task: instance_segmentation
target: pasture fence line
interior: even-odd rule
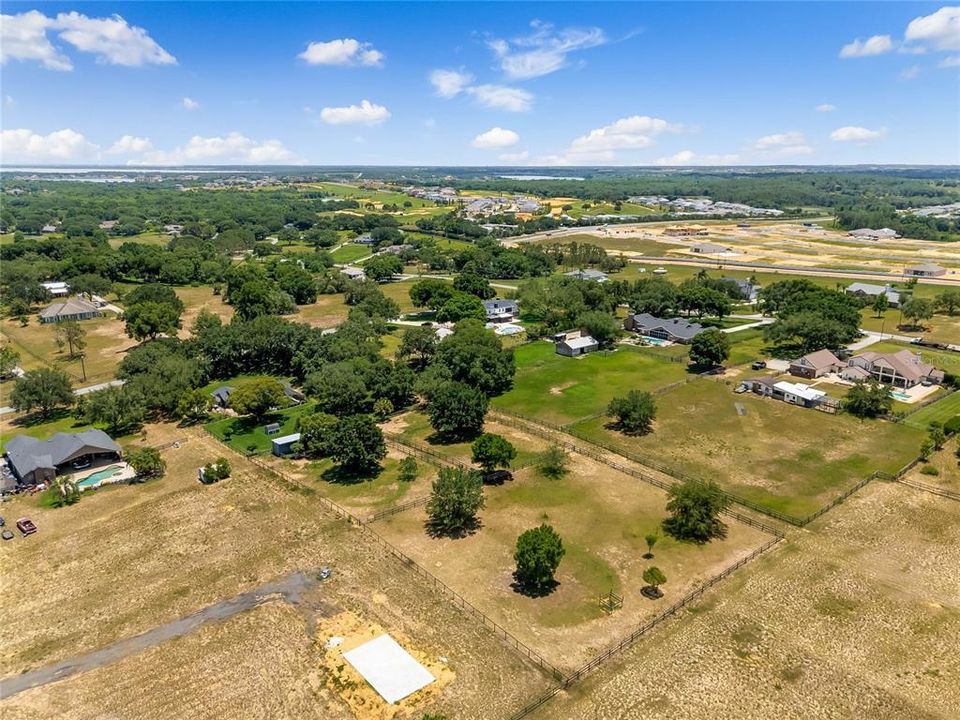
[[[960,493],[941,488],[914,480],[903,478],[895,478],[893,481],[922,491],[960,502]]]
[[[400,450],[419,457],[424,460],[434,465],[455,467],[463,469],[471,469],[470,465],[458,459],[448,457],[419,442],[402,438],[398,435],[393,433],[384,432],[384,437],[388,445],[390,445]]]

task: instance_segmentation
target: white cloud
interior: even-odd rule
[[[848,44],[843,46],[839,55],[842,58],[849,58],[881,55],[890,52],[893,48],[892,38],[888,35],[875,35],[862,42],[859,38]]]
[[[810,154],[814,150],[808,145],[803,133],[798,131],[792,131],[783,133],[769,135],[760,138],[754,143],[753,150],[764,155],[782,157]]]
[[[690,150],[683,150],[673,155],[659,158],[654,160],[654,164],[660,166],[692,166],[729,165],[738,162],[740,158],[738,154],[715,154],[699,155]]]
[[[483,149],[502,148],[509,147],[518,143],[520,138],[518,134],[511,130],[498,127],[495,127],[473,138],[472,147]]]
[[[918,65],[914,65],[904,69],[900,72],[898,77],[902,80],[912,80],[919,76],[921,69]]]
[[[522,89],[490,84],[486,84],[467,88],[466,92],[476,99],[483,107],[506,110],[512,112],[524,112],[531,109],[534,97],[531,93]]]
[[[312,65],[356,65],[377,67],[382,66],[384,57],[383,53],[373,48],[371,44],[348,38],[331,40],[327,42],[310,42],[302,53],[297,57]]]
[[[498,156],[498,160],[508,163],[520,163],[527,160],[529,156],[529,152],[525,150],[514,153],[505,153]]]
[[[507,77],[514,80],[523,80],[542,76],[559,70],[567,64],[567,55],[572,52],[603,45],[607,40],[602,30],[596,27],[555,30],[553,25],[534,20],[531,24],[533,31],[531,35],[515,38],[511,40],[495,39],[488,41],[488,45],[494,53]]]
[[[185,109],[190,110],[194,110],[200,107],[200,102],[188,97],[184,97],[182,100],[182,105]]]
[[[960,67],[960,55],[956,55],[954,56],[949,56],[943,59],[937,66],[944,69],[949,68]]]
[[[88,141],[82,134],[71,129],[64,129],[44,135],[37,134],[28,129],[11,129],[0,132],[0,161],[7,163],[27,163],[72,162],[97,159],[99,155],[99,146]]]
[[[36,9],[16,15],[0,15],[0,62],[6,63],[10,59],[39,61],[47,69],[66,71],[74,69],[70,59],[58,51],[50,42],[46,35],[47,29],[52,25],[52,20]]]
[[[128,159],[128,165],[182,165],[205,164],[279,164],[300,162],[296,155],[284,147],[280,141],[273,139],[262,141],[256,141],[235,131],[223,137],[212,137],[192,136],[185,145],[169,150],[153,150],[137,153],[131,150],[128,154],[139,156]]]
[[[365,99],[358,105],[352,105],[345,107],[326,107],[321,110],[320,117],[324,123],[335,125],[346,124],[360,124],[373,125],[381,123],[388,119],[391,115],[386,107],[372,103]]]
[[[670,123],[662,119],[645,116],[636,115],[619,119],[608,125],[592,130],[588,133],[574,139],[564,153],[546,156],[540,160],[545,164],[556,165],[570,165],[612,163],[617,161],[617,151],[628,151],[641,149],[654,145],[654,136],[667,132],[683,132],[683,126]]]
[[[946,6],[929,15],[917,17],[908,24],[905,33],[906,39],[932,45],[935,49],[945,51],[960,50],[960,6]]]
[[[17,15],[3,15],[0,24],[0,58],[4,63],[8,58],[39,61],[45,68],[59,70],[72,70],[73,66],[69,58],[56,49],[47,37],[47,30],[57,32],[60,39],[74,46],[77,50],[95,55],[98,62],[133,67],[151,64],[162,65],[174,65],[177,61],[173,56],[153,40],[143,28],[129,25],[119,14],[106,18],[92,18],[76,12],[61,13],[52,19],[35,10]]]
[[[836,129],[830,135],[831,140],[843,142],[866,142],[882,138],[887,134],[886,128],[881,128],[874,130],[858,126],[847,126]]]
[[[113,144],[106,152],[111,155],[124,155],[141,154],[153,150],[153,144],[149,138],[143,138],[130,135],[124,135]]]
[[[464,91],[473,80],[473,76],[466,72],[453,70],[436,69],[430,73],[430,81],[434,88],[436,95],[447,99],[452,98]]]
[[[824,103],[816,106],[816,111],[824,113],[831,112],[836,110],[836,106],[828,103]]]

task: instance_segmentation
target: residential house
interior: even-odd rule
[[[928,263],[910,266],[905,269],[904,274],[913,277],[940,277],[947,273],[947,269],[935,264]]]
[[[507,322],[515,319],[519,312],[519,307],[516,300],[496,299],[484,300],[483,304],[486,314],[487,321],[492,322]]]
[[[113,230],[119,221],[117,220],[104,220],[99,223],[99,228],[108,231]]]
[[[855,282],[845,288],[845,293],[849,295],[854,295],[865,300],[872,300],[882,294],[886,295],[887,301],[890,306],[896,308],[900,306],[900,293],[888,285],[881,286],[874,284]]]
[[[843,362],[827,349],[822,349],[806,355],[791,362],[789,366],[789,371],[791,375],[808,379],[814,379],[830,373],[840,372],[844,366]]]
[[[774,386],[777,381],[771,376],[765,376],[744,380],[739,384],[746,390],[765,397],[772,397],[774,394]]]
[[[841,378],[855,382],[865,379],[862,371],[869,373],[870,377],[884,384],[900,388],[911,388],[918,384],[938,384],[944,380],[944,372],[923,361],[919,353],[915,354],[906,349],[893,353],[866,351],[848,358],[847,367],[841,371]]]
[[[365,271],[361,268],[349,266],[340,269],[340,274],[341,274],[353,280],[363,280],[366,278]]]
[[[183,229],[182,225],[178,224],[168,224],[163,226],[163,229],[166,234],[176,237],[180,235]]]
[[[70,298],[52,303],[40,312],[40,320],[44,323],[91,319],[100,316],[100,310],[95,304],[79,296]]]
[[[595,269],[585,269],[581,270],[576,270],[565,273],[566,277],[573,277],[582,280],[594,281],[600,283],[608,282],[609,278],[608,275]]]
[[[826,393],[806,385],[784,381],[779,381],[774,384],[774,392],[773,397],[778,398],[782,396],[783,401],[803,407],[813,407],[821,402],[827,397]]]
[[[20,486],[32,486],[53,480],[57,475],[71,472],[74,465],[88,465],[101,461],[119,460],[121,449],[104,431],[97,429],[90,429],[79,433],[57,433],[47,440],[41,440],[25,435],[17,435],[10,439],[5,446],[7,461]]]
[[[230,396],[235,388],[229,386],[220,386],[211,393],[215,406],[222,409],[228,408],[230,403]]]
[[[45,224],[41,229],[41,234],[49,234],[58,232],[58,227],[54,224]]]
[[[757,299],[760,286],[751,282],[748,280],[739,279],[731,277],[724,277],[720,280],[731,283],[736,284],[740,291],[742,299],[751,302],[755,302]]]
[[[577,357],[598,350],[599,344],[595,339],[588,335],[581,335],[578,337],[565,340],[556,344],[556,353],[570,357]]]
[[[441,326],[437,327],[434,334],[438,342],[454,334],[454,330],[447,327]]]
[[[639,334],[643,336],[651,337],[656,339],[685,344],[691,342],[694,337],[705,330],[704,326],[679,317],[668,319],[662,319],[647,313],[628,315],[624,322],[625,329]]]
[[[364,234],[354,238],[353,242],[357,244],[369,245],[376,244],[377,241],[369,234]]]

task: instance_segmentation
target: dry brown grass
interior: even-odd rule
[[[960,588],[956,575],[960,562],[960,504],[895,484],[874,483],[806,530],[793,532],[785,547],[744,568],[679,619],[663,625],[621,657],[534,715],[538,718],[695,718],[699,720],[753,719],[868,718],[876,719],[955,718],[960,702]]]

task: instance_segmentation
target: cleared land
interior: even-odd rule
[[[557,355],[553,342],[536,342],[520,346],[515,351],[517,369],[513,389],[492,401],[493,406],[531,416],[551,423],[566,424],[604,412],[610,400],[633,389],[653,390],[688,378],[687,363],[673,362],[655,354],[629,348],[593,353],[576,359]]]
[[[679,474],[713,480],[731,492],[769,508],[796,517],[805,517],[875,470],[894,472],[917,456],[924,433],[916,428],[884,421],[861,421],[847,415],[832,415],[745,393],[737,396],[725,383],[700,378],[657,397],[658,412],[653,433],[635,438],[606,427],[608,417],[589,419],[570,428],[574,434]],[[744,409],[743,416],[736,411],[738,402]]]
[[[676,620],[666,624],[572,690],[557,697],[532,716],[544,720],[595,718],[626,720],[630,718],[728,720],[863,718],[882,720],[953,718],[960,703],[960,654],[960,591],[955,578],[960,558],[960,504],[894,484],[873,483],[806,530],[794,532],[787,545],[740,570]]]
[[[196,287],[181,287],[175,288],[175,292],[184,304],[185,309],[181,319],[181,330],[179,334],[181,338],[189,337],[190,330],[200,312],[204,311],[212,313],[218,316],[224,324],[229,323],[234,314],[234,308],[224,302],[221,295],[214,294],[212,286],[200,286]]]
[[[504,485],[485,488],[486,504],[480,514],[481,526],[474,534],[455,539],[430,537],[425,529],[426,512],[419,508],[378,521],[374,528],[550,662],[569,671],[596,655],[695,587],[762,544],[770,536],[731,521],[728,538],[701,546],[679,543],[663,536],[654,549],[654,560],[644,560],[644,534],[656,531],[665,513],[665,492],[579,455],[572,455],[569,474],[559,480],[539,478],[529,469],[515,474],[515,480]],[[543,522],[551,524],[562,537],[566,553],[557,572],[558,587],[544,597],[534,598],[519,593],[512,587],[516,538],[524,531]],[[663,569],[668,579],[662,600],[650,601],[641,595],[643,569],[653,564]],[[623,595],[624,607],[608,616],[598,604],[599,596],[613,590]]]

